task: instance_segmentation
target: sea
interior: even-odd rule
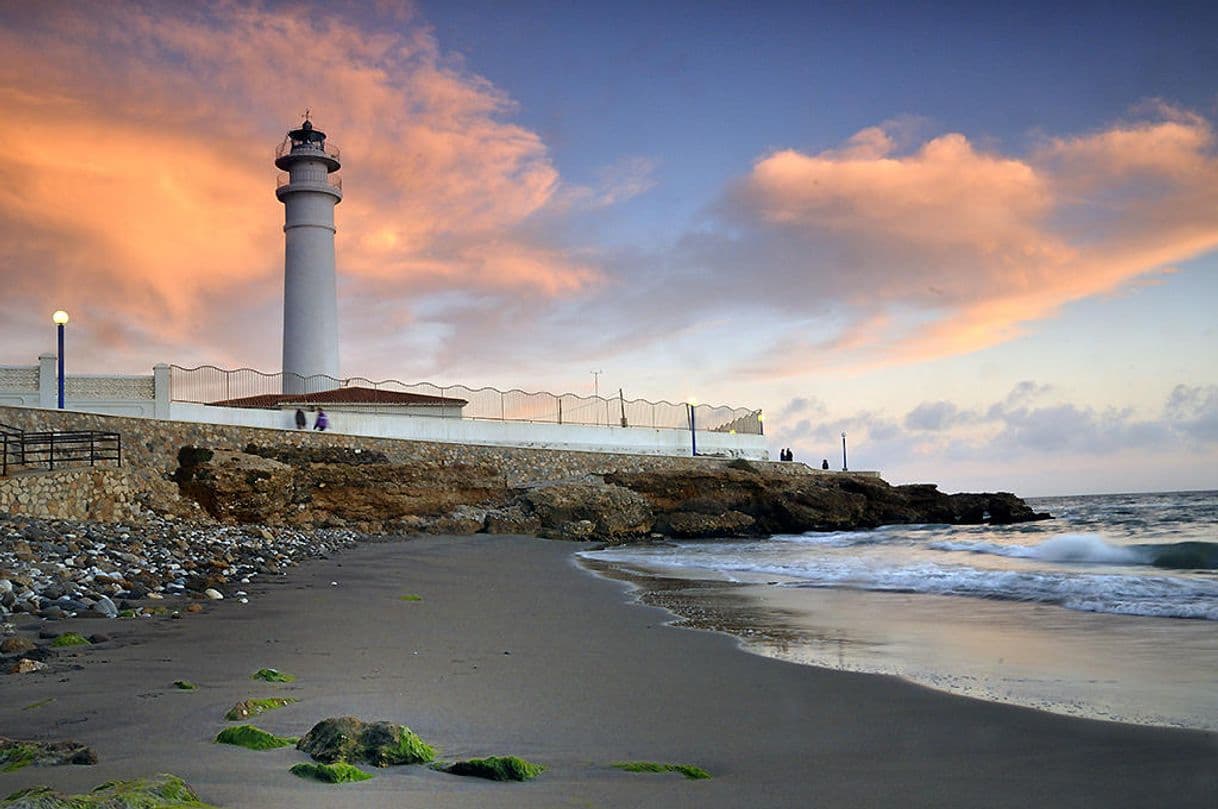
[[[1097,495],[1028,499],[1034,509],[1052,514],[1053,519],[1007,526],[900,525],[868,530],[779,535],[764,539],[715,539],[614,547],[580,554],[594,568],[616,569],[647,591],[649,581],[689,580],[686,597],[723,610],[725,604],[745,604],[721,627],[737,635],[748,651],[806,665],[890,675],[956,694],[1096,719],[1218,731],[1218,491]]]

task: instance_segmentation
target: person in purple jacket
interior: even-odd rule
[[[327,414],[320,408],[319,408],[315,419],[314,430],[319,431],[325,431],[329,425]]]

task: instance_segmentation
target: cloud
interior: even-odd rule
[[[910,362],[976,351],[1019,336],[1034,322],[1055,315],[1065,304],[1139,283],[1218,246],[1218,166],[1212,125],[1199,115],[1158,104],[1149,118],[1116,124],[1097,132],[1042,140],[1025,155],[982,150],[963,133],[942,133],[903,153],[883,126],[862,130],[840,147],[811,154],[785,148],[763,156],[727,192],[712,212],[712,227],[687,237],[681,247],[683,261],[710,270],[715,293],[733,301],[745,295],[791,317],[816,315],[837,325],[831,333],[810,335],[802,330],[781,338],[752,365],[758,375],[803,373],[821,366],[857,367]]]
[[[953,403],[946,401],[921,403],[906,415],[903,422],[906,429],[937,431],[947,429],[965,417]]]
[[[1165,417],[1177,431],[1194,440],[1207,443],[1218,443],[1218,386],[1195,386],[1177,385],[1172,391],[1164,409]]]
[[[0,116],[6,124],[6,159],[0,191],[0,253],[9,268],[1,313],[8,322],[26,322],[23,313],[65,307],[73,311],[78,337],[100,359],[101,342],[145,340],[142,361],[180,357],[204,342],[217,354],[271,367],[277,365],[278,298],[282,263],[282,208],[275,198],[271,149],[309,104],[316,122],[341,147],[346,198],[337,210],[339,269],[347,285],[409,308],[420,295],[455,289],[542,302],[596,288],[601,274],[587,259],[526,226],[558,196],[562,183],[538,134],[507,121],[514,104],[503,92],[442,50],[426,26],[363,6],[344,7],[343,14],[307,4],[288,15],[264,6],[182,4],[169,13],[154,6],[106,3],[31,8],[0,25]]]
[[[1008,394],[975,408],[943,400],[922,402],[898,420],[883,412],[865,411],[845,416],[827,413],[794,422],[767,419],[766,430],[770,447],[792,447],[798,459],[815,464],[824,456],[837,468],[842,432],[847,432],[850,468],[883,470],[889,481],[930,480],[955,488],[975,490],[979,486],[1015,487],[1034,492],[1121,491],[1158,482],[1156,488],[1212,488],[1218,453],[1218,386],[1178,385],[1166,395],[1158,412],[1142,412],[1126,407],[1098,408],[1062,399],[1056,392],[1031,380],[1016,384]]]

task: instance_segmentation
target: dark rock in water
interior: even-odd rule
[[[23,741],[0,737],[0,770],[9,771],[16,770],[28,765],[41,766],[52,766],[68,764],[89,765],[96,764],[97,758],[93,751],[85,745],[72,741]]]
[[[344,762],[349,763],[365,762],[380,767],[392,765],[427,763],[435,759],[435,751],[406,726],[380,721],[366,724],[354,716],[327,718],[317,724],[297,743],[297,748],[324,763]]]
[[[95,633],[90,635],[88,639],[92,644],[97,644],[109,642],[112,638],[108,635],[103,633]]]

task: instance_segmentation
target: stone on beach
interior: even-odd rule
[[[0,771],[12,771],[28,765],[41,766],[53,766],[69,764],[82,765],[91,765],[97,763],[97,756],[89,747],[74,741],[24,741],[0,737]]]
[[[344,762],[351,763],[363,762],[379,767],[398,765],[429,763],[435,759],[435,750],[423,741],[408,727],[384,721],[366,723],[353,716],[327,718],[316,724],[297,744],[297,748],[319,761],[326,763]]]
[[[19,790],[0,802],[1,809],[216,809],[210,805],[201,802],[197,794],[178,776],[162,774],[150,779],[137,779],[126,781],[111,781],[101,785],[89,793],[72,795],[58,792],[47,786],[37,786]]]
[[[544,766],[530,762],[515,756],[490,756],[490,757],[458,761],[441,768],[446,772],[456,775],[477,777],[497,781],[524,781],[533,779],[546,770]]]

